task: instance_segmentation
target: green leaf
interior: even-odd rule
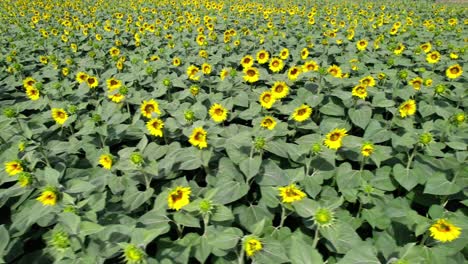
[[[10,237],[8,232],[4,225],[1,225],[0,228],[0,256],[4,256],[6,255],[4,252],[8,245],[10,240]],[[0,260],[1,262],[1,257]]]
[[[212,227],[209,227],[207,231],[208,244],[213,247],[218,249],[225,250],[230,250],[236,247],[242,235],[242,231],[236,228],[229,227],[221,231]]]
[[[414,175],[411,171],[411,170],[405,168],[400,164],[396,164],[393,168],[393,175],[397,182],[407,190],[409,191],[413,189],[418,183],[418,177]]]
[[[343,108],[340,106],[332,102],[330,102],[325,105],[319,108],[319,111],[324,114],[326,115],[333,116],[345,116],[345,112]]]
[[[429,176],[425,186],[424,193],[432,194],[437,195],[451,195],[457,193],[462,190],[462,186],[456,184],[456,183],[448,181],[443,173],[435,173]]]
[[[179,224],[184,226],[191,227],[199,228],[200,226],[200,219],[195,217],[188,213],[184,211],[176,211],[178,212],[174,213],[174,221]]]
[[[79,230],[79,226],[81,221],[81,218],[77,215],[73,213],[69,212],[64,212],[59,215],[59,220],[68,230],[67,232],[71,234],[77,234]]]
[[[100,225],[93,222],[87,221],[82,221],[81,223],[80,221],[79,228],[80,232],[79,234],[84,237],[90,235],[97,233],[103,230],[105,227]]]
[[[257,183],[262,186],[284,186],[288,185],[290,180],[289,179],[286,172],[283,170],[271,160],[266,160],[264,163],[264,173],[260,175],[260,177],[255,178]]]
[[[248,158],[242,161],[239,165],[240,169],[244,174],[246,177],[247,182],[250,179],[254,177],[258,174],[262,162],[262,158],[259,156],[255,156],[252,158]]]
[[[235,201],[239,199],[248,193],[249,189],[249,187],[247,184],[234,181],[228,181],[230,180],[219,183],[220,184],[216,186],[215,187],[223,191],[220,191],[215,194],[212,199],[217,203],[224,205]]]
[[[320,206],[318,202],[315,201],[308,198],[304,198],[304,199],[291,203],[294,208],[296,213],[300,216],[304,218],[310,218],[314,216],[316,211]]]
[[[367,107],[361,107],[360,109],[356,109],[352,108],[348,110],[348,114],[350,118],[353,123],[354,124],[363,129],[366,127],[370,120],[372,115],[372,111],[371,108]]]
[[[212,249],[212,247],[209,243],[209,238],[205,237],[206,236],[201,236],[199,240],[199,244],[194,247],[195,249],[195,253],[194,255],[197,260],[201,263],[205,263],[207,259],[211,253]]]
[[[123,207],[131,211],[132,211],[139,207],[149,199],[153,195],[154,191],[154,189],[150,188],[143,192],[137,190],[133,188],[126,190],[124,197],[123,198]]]
[[[304,235],[300,232],[297,232],[291,237],[289,254],[291,263],[296,264],[323,263],[323,259],[319,252],[315,249],[311,247],[313,243],[310,238]]]
[[[331,228],[323,228],[319,231],[322,236],[330,242],[332,246],[329,250],[336,253],[341,254],[345,254],[354,247],[362,242],[359,236],[352,227],[348,224],[344,222],[336,221]]]
[[[234,219],[234,215],[233,215],[231,210],[225,206],[221,205],[216,205],[210,219],[213,221],[217,221],[217,222],[233,220]]]
[[[350,263],[357,264],[379,264],[381,263],[377,257],[376,258],[377,253],[374,247],[368,244],[366,245],[356,245],[356,247],[352,249],[348,252],[346,254],[337,264],[346,264]]]

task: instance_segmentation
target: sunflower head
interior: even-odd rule
[[[283,204],[284,203],[291,203],[293,202],[302,200],[306,195],[303,191],[298,188],[295,184],[290,184],[290,185],[278,188],[279,194],[279,195],[282,199]]]
[[[292,119],[298,122],[303,122],[305,121],[311,116],[312,112],[312,108],[309,106],[305,104],[303,104],[295,109],[292,115]]]
[[[172,189],[168,195],[167,202],[168,200],[168,207],[177,211],[181,209],[183,207],[190,203],[190,199],[191,189],[192,188],[188,187],[177,186],[176,188]]]
[[[320,227],[328,227],[332,225],[334,220],[334,214],[330,209],[324,208],[319,208],[315,213],[313,217],[315,223]]]
[[[461,228],[454,225],[449,221],[446,219],[439,219],[429,228],[430,234],[430,236],[439,241],[444,243],[452,241],[456,239],[460,236],[461,232]]]
[[[271,116],[267,116],[263,118],[260,125],[262,125],[260,126],[269,130],[273,130],[277,123],[275,119]]]
[[[255,255],[255,254],[263,249],[263,246],[261,242],[258,238],[254,237],[249,237],[244,240],[244,244],[243,244],[245,252],[248,257],[251,257]]]
[[[222,106],[221,104],[216,103],[212,105],[209,111],[210,116],[215,122],[219,123],[224,121],[227,119],[227,115],[228,113],[227,109]]]

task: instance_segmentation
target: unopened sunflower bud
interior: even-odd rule
[[[191,110],[187,110],[184,112],[184,116],[185,120],[190,122],[194,120],[194,112]]]
[[[254,144],[255,149],[260,150],[262,150],[264,148],[265,144],[265,139],[263,137],[259,137],[255,139]]]
[[[92,116],[92,120],[97,123],[98,121],[99,123],[102,119],[100,115],[99,114],[95,114]]]
[[[3,110],[3,112],[4,116],[8,118],[12,118],[16,117],[17,113],[16,112],[13,108],[7,108]]]
[[[131,154],[130,159],[132,163],[138,166],[142,165],[144,163],[144,159],[142,155],[140,153],[136,152]]]
[[[199,209],[201,213],[206,214],[211,213],[211,212],[213,209],[213,205],[211,201],[206,199],[204,200],[202,200],[199,205]]]
[[[419,142],[424,145],[425,145],[429,144],[432,140],[432,134],[428,132],[421,134],[419,138]]]
[[[69,237],[68,234],[62,231],[55,231],[52,235],[50,240],[50,244],[56,249],[60,251],[61,251],[69,247],[70,245]]]
[[[170,84],[172,84],[170,79],[168,78],[164,79],[163,82],[164,86],[168,87],[172,85]]]
[[[441,84],[440,84],[436,86],[435,91],[436,94],[443,94],[446,90],[446,89],[445,85]]]
[[[322,148],[321,144],[320,143],[317,143],[313,144],[313,145],[311,149],[314,154],[316,154],[320,152],[321,152]]]
[[[200,88],[196,85],[194,85],[190,87],[190,91],[193,96],[195,96],[199,94],[199,92]]]

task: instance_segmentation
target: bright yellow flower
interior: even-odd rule
[[[89,88],[93,88],[97,87],[99,83],[97,78],[93,76],[88,76],[87,80],[86,78],[87,85],[88,83]]]
[[[461,232],[461,228],[454,225],[449,222],[448,220],[444,219],[439,219],[429,228],[430,234],[430,236],[439,241],[443,242],[443,243],[452,241],[456,239],[460,236]]]
[[[289,92],[289,88],[285,82],[280,81],[276,81],[273,85],[271,89],[271,92],[274,98],[277,99],[281,99],[287,96]]]
[[[284,60],[288,59],[289,55],[289,49],[285,48],[281,50],[280,54],[280,58],[283,60]]]
[[[53,206],[57,203],[58,195],[56,189],[52,187],[46,187],[42,192],[41,194],[36,200],[41,202],[44,206]]]
[[[168,196],[167,201],[168,203],[168,207],[177,211],[179,210],[190,203],[190,199],[191,189],[192,188],[188,187],[177,186],[176,188],[172,189]]]
[[[155,118],[153,118],[146,123],[146,126],[150,134],[157,137],[162,137],[163,135],[163,131],[164,123],[161,119]]]
[[[431,64],[434,64],[440,61],[441,57],[440,53],[437,51],[433,51],[429,53],[428,53],[426,57],[427,62]]]
[[[265,108],[266,109],[270,109],[275,102],[276,102],[276,99],[270,91],[265,91],[260,95],[259,99],[261,106]]]
[[[100,156],[99,160],[99,164],[103,166],[102,167],[108,170],[110,170],[112,166],[113,162],[112,156],[109,154],[104,154]]]
[[[261,122],[261,127],[266,128],[270,130],[273,130],[277,123],[273,117],[271,116],[265,116]]]
[[[208,75],[210,74],[212,70],[211,65],[207,63],[203,63],[201,67],[202,69],[203,74]]]
[[[463,74],[463,70],[461,66],[458,63],[447,68],[446,72],[446,76],[451,79],[454,79],[459,77]]]
[[[428,53],[432,48],[432,47],[431,43],[427,42],[428,43],[425,43],[421,45],[420,46],[421,49],[426,53]]]
[[[220,77],[222,81],[227,77],[229,76],[230,72],[230,70],[225,68],[223,69],[222,70],[220,74]]]
[[[32,77],[28,77],[23,80],[23,85],[25,89],[30,88],[34,88],[34,84],[35,85],[37,81],[33,78]]]
[[[302,105],[295,109],[292,115],[292,117],[295,121],[299,122],[303,122],[309,118],[311,116],[312,112],[312,108],[309,106],[305,104]]]
[[[244,249],[246,253],[247,256],[249,257],[253,256],[256,252],[261,251],[263,248],[261,241],[253,237],[249,237],[251,238],[246,239],[244,243]]]
[[[208,147],[206,137],[207,137],[207,133],[202,127],[198,127],[193,130],[191,135],[189,139],[189,144],[190,142],[193,146],[198,147],[201,149]]]
[[[365,86],[367,87],[371,86],[369,87],[374,87],[376,83],[374,78],[371,76],[367,76],[363,78],[359,81],[359,82]]]
[[[243,57],[240,62],[243,68],[246,69],[244,68],[249,68],[253,66],[254,62],[254,60],[252,56],[248,55],[247,55]]]
[[[303,60],[307,59],[308,55],[309,57],[309,52],[307,48],[303,48],[301,51],[301,59]]]
[[[405,50],[405,46],[401,43],[399,43],[397,47],[394,50],[394,54],[399,55]]]
[[[364,143],[361,148],[361,153],[364,157],[368,157],[369,156],[374,152],[374,147],[372,143],[366,142],[368,143]]]
[[[120,50],[118,48],[114,47],[113,47],[109,50],[109,54],[113,57],[121,55],[120,54]]]
[[[144,100],[142,104],[140,109],[143,116],[147,118],[151,118],[153,113],[157,113],[159,115],[161,114],[158,103],[153,99],[152,99],[148,101]]]
[[[26,90],[26,94],[29,98],[29,99],[34,101],[39,99],[40,97],[40,93],[38,89],[34,87],[27,87]]]
[[[23,168],[21,162],[17,161],[9,161],[11,162],[7,162],[3,165],[5,165],[5,171],[11,176],[13,176],[19,173],[23,172],[24,169]]]
[[[346,135],[347,137],[347,130],[342,128],[343,129],[340,129],[336,128],[327,134],[325,139],[324,142],[324,143],[328,148],[337,150],[338,149],[342,146],[342,140]]]
[[[337,78],[342,78],[342,71],[340,67],[336,65],[331,65],[333,66],[330,66],[327,70],[329,74]]]
[[[109,91],[113,91],[120,88],[122,85],[122,81],[119,80],[115,78],[111,78],[107,80],[106,79],[106,83],[108,90]]]
[[[268,51],[265,50],[261,50],[257,53],[256,58],[259,64],[263,64],[267,63],[270,57]]]
[[[187,70],[187,74],[190,80],[194,80],[195,81],[199,80],[200,76],[199,74],[198,74],[200,70],[197,66],[191,65],[190,65]]]
[[[368,41],[363,39],[364,40],[359,40],[356,44],[357,49],[360,51],[364,51],[366,48],[368,44]]]
[[[279,58],[273,57],[270,61],[269,65],[269,69],[274,73],[279,72],[284,68],[284,61]]]
[[[243,77],[246,82],[253,83],[259,80],[259,73],[258,69],[254,67],[249,67],[251,68],[245,68],[243,72],[244,72],[245,75]]]
[[[314,71],[318,71],[319,67],[317,63],[313,60],[311,60],[306,62],[305,62],[303,66],[302,67],[302,71],[305,72]]]
[[[87,82],[86,81],[88,77],[88,75],[86,73],[82,72],[78,72],[76,75],[76,81],[79,83]]]
[[[280,197],[281,196],[283,204],[284,203],[291,203],[293,202],[302,200],[306,195],[306,194],[293,184],[288,185],[290,186],[278,187],[279,193]]]
[[[357,84],[352,90],[352,95],[360,98],[364,100],[367,96],[367,91],[366,86],[365,86],[362,84]]]
[[[180,58],[176,57],[174,58],[173,59],[173,65],[177,67],[178,66],[180,66],[181,62]]]
[[[405,116],[410,116],[415,114],[417,107],[416,108],[416,103],[414,100],[410,99],[402,103],[399,107],[400,116],[403,118],[407,117]]]
[[[301,73],[302,72],[301,67],[295,66],[291,67],[288,71],[288,76],[289,80],[295,81]]]
[[[52,108],[51,114],[53,118],[58,124],[63,125],[66,121],[68,119],[68,115],[63,108]]]
[[[213,104],[209,110],[209,114],[212,119],[217,123],[225,121],[227,119],[227,115],[228,113],[227,109],[222,106],[221,104],[216,103],[214,104]]]
[[[116,94],[112,94],[108,95],[108,98],[112,100],[112,101],[116,103],[120,103],[121,101],[125,99],[125,95],[124,95],[120,93],[114,93]]]
[[[409,82],[415,90],[420,90],[420,89],[423,84],[423,79],[420,77],[416,77],[409,81]]]

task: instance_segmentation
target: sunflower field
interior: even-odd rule
[[[468,247],[468,89],[466,69],[468,54],[467,3],[438,3],[422,0],[373,1],[225,0],[1,0],[0,9],[0,263],[128,263],[201,263],[384,264],[448,264],[467,263]]]

